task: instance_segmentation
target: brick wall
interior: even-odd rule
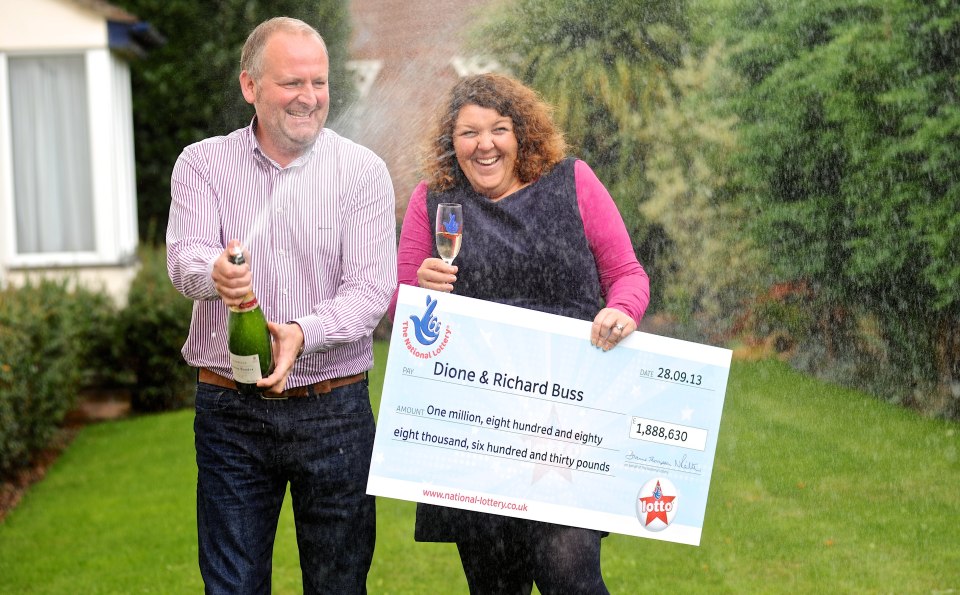
[[[398,221],[402,218],[409,197],[418,180],[418,158],[428,124],[438,103],[458,78],[459,59],[470,58],[471,54],[465,49],[464,31],[476,20],[477,11],[482,10],[490,0],[351,0],[350,8],[353,25],[351,56],[358,73],[366,73],[367,91],[342,119],[350,124],[337,131],[372,149],[385,160],[391,173],[396,193]]]

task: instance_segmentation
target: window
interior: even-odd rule
[[[366,98],[376,79],[383,66],[383,60],[352,60],[346,62],[346,68],[353,73],[354,81],[358,94],[361,99]]]
[[[499,63],[494,59],[488,56],[480,56],[476,55],[468,56],[458,56],[451,58],[450,62],[459,77],[464,77],[475,74],[480,74],[492,72],[500,72],[504,70]]]
[[[104,47],[77,51],[0,53],[0,269],[21,270],[68,267],[124,267],[134,262],[138,244],[130,78],[129,66],[124,59]]]
[[[10,56],[8,62],[15,224],[17,253],[22,255],[69,252],[92,252],[96,250],[95,236],[92,174],[86,64],[83,54],[60,56]]]

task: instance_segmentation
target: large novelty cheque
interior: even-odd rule
[[[387,364],[368,488],[369,494],[695,545],[700,541],[731,357],[729,350],[638,332],[626,337],[616,348],[606,353],[590,345],[590,322],[401,285]]]

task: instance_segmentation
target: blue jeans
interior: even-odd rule
[[[376,526],[374,498],[365,494],[375,430],[366,381],[334,389],[330,394],[276,401],[244,396],[235,391],[200,383],[196,393],[195,440],[198,470],[197,505],[200,568],[207,594],[258,594],[271,592],[272,555],[279,514],[289,481],[299,550],[304,593],[366,593],[366,578],[373,556]]]

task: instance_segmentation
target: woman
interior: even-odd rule
[[[636,258],[627,231],[612,198],[586,163],[566,156],[566,143],[551,119],[550,108],[530,89],[508,77],[492,73],[461,78],[439,112],[424,168],[426,177],[413,192],[404,218],[398,251],[398,277],[400,283],[592,321],[590,343],[606,352],[636,329],[649,301],[649,279]],[[600,532],[501,516],[421,504],[417,508],[416,540],[456,542],[471,594],[530,593],[534,582],[542,593],[607,593],[600,571]],[[466,233],[455,265],[447,265],[438,257],[434,247],[433,217],[440,202],[462,203]]]

